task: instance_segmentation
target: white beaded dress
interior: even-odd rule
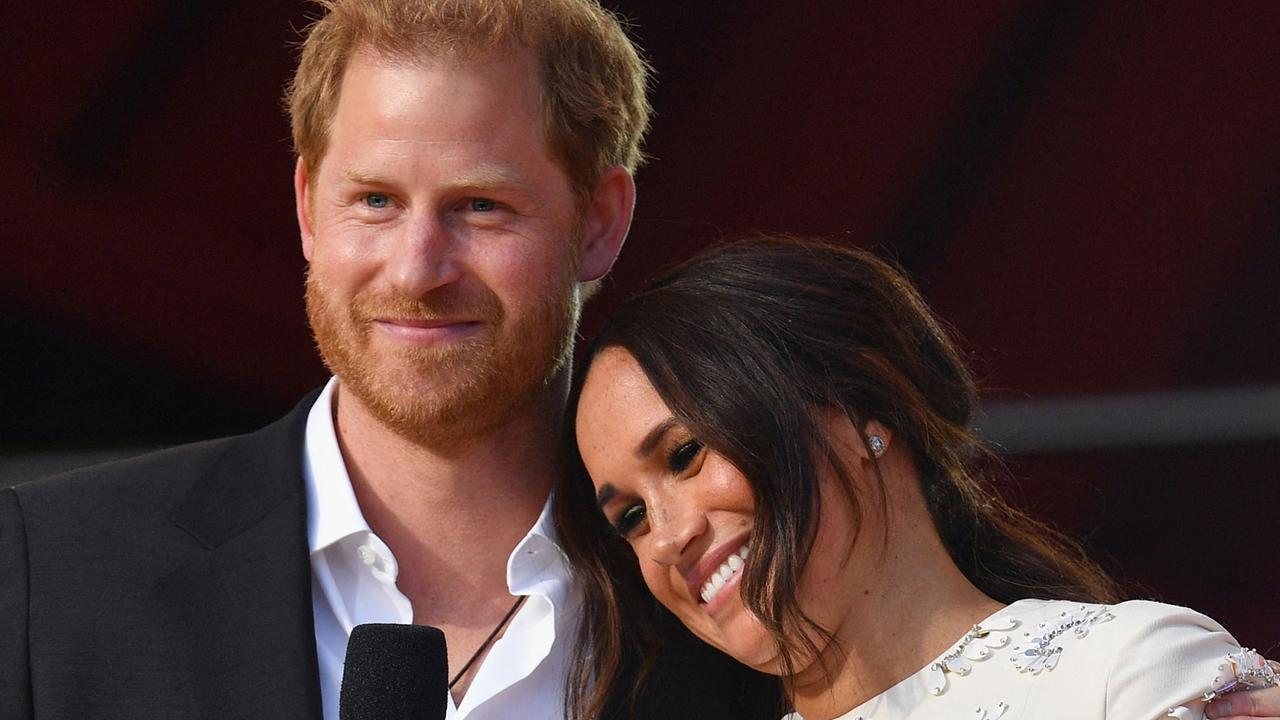
[[[837,720],[1203,720],[1207,696],[1243,686],[1262,686],[1275,682],[1275,675],[1255,652],[1241,649],[1235,639],[1215,621],[1190,609],[1146,601],[1128,601],[1111,606],[1029,599],[1015,602],[982,621],[935,661]],[[783,720],[803,720],[795,712]]]

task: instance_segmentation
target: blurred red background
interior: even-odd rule
[[[878,249],[900,261],[965,340],[991,400],[1069,398],[1210,388],[1280,388],[1280,5],[1273,2],[1121,4],[1069,2],[1000,2],[962,9],[941,3],[764,2],[711,3],[617,0],[657,72],[649,165],[640,172],[636,221],[622,259],[584,323],[586,335],[643,278],[715,239],[754,229],[817,234]],[[278,100],[311,6],[297,0],[194,2],[133,1],[0,7],[0,61],[8,70],[0,95],[0,136],[9,169],[0,256],[0,454],[167,443],[250,429],[281,413],[326,376],[311,346],[302,306],[303,265],[292,211],[290,133]],[[1280,430],[1245,437],[1134,443],[1101,449],[1044,446],[1014,456],[1015,498],[1082,538],[1113,569],[1167,600],[1203,608],[1264,650],[1280,641],[1276,508],[1280,506]]]

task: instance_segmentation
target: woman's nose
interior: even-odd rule
[[[678,565],[685,561],[695,541],[703,534],[707,526],[706,515],[693,505],[675,497],[666,497],[656,504],[651,502],[650,513],[650,531],[653,535],[653,559],[662,565]]]

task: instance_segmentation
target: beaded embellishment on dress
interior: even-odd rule
[[[991,708],[980,707],[976,708],[973,716],[973,720],[1000,720],[1008,711],[1010,707],[1006,702],[999,702]]]
[[[1253,649],[1241,648],[1238,652],[1228,655],[1217,668],[1217,672],[1211,682],[1210,687],[1199,699],[1204,702],[1209,702],[1218,697],[1239,690],[1252,690],[1270,687],[1280,684],[1280,677],[1269,663]],[[1196,717],[1185,705],[1169,709],[1167,717],[1183,720],[1190,720]]]
[[[1053,641],[1069,630],[1074,631],[1076,638],[1085,638],[1096,625],[1115,619],[1109,607],[1093,608],[1082,606],[1077,610],[1072,612],[1064,611],[1056,621],[1040,624],[1034,632],[1023,633],[1027,643],[1013,647],[1014,655],[1010,659],[1020,673],[1038,674],[1046,670],[1051,671],[1056,666],[1063,649],[1061,645],[1054,645]]]
[[[1280,685],[1280,665],[1268,662],[1252,650],[1238,648],[1213,620],[1182,608],[1141,601],[1108,606],[1030,599],[1016,602],[970,629],[942,655],[908,678],[842,716],[841,720],[1000,720],[1106,716],[1149,717],[1162,713],[1172,698],[1186,698],[1185,705],[1168,709],[1170,720],[1204,720],[1204,703],[1229,692]],[[1163,673],[1162,658],[1151,658],[1151,649],[1164,642],[1174,650],[1168,661],[1177,677],[1135,677],[1123,653],[1136,648],[1142,652],[1135,660]],[[1179,638],[1199,638],[1206,631],[1220,633],[1217,651],[1184,653],[1177,649]],[[1159,643],[1148,641],[1153,626],[1166,631]],[[799,714],[792,713],[786,720],[803,720]],[[1201,668],[1188,678],[1185,670]]]
[[[1013,618],[999,618],[975,626],[956,644],[952,650],[929,666],[934,675],[929,685],[929,692],[936,696],[945,693],[949,685],[947,676],[953,674],[963,677],[972,671],[974,662],[981,662],[992,656],[994,650],[1006,647],[1011,642],[1008,633],[1020,626],[1020,620]]]

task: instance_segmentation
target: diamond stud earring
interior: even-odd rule
[[[886,442],[879,436],[873,435],[868,438],[868,443],[875,457],[879,458],[883,455],[886,449]]]

